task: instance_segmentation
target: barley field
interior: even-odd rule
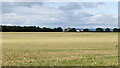
[[[118,45],[118,33],[110,32],[109,33],[105,32],[106,33],[98,32],[81,32],[83,33],[71,32],[2,32],[2,65],[5,66],[117,66],[118,64],[118,47],[115,45]]]

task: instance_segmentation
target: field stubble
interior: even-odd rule
[[[58,32],[7,32],[3,32],[2,35],[2,57],[2,65],[5,66],[44,66],[117,66],[118,64],[118,48],[115,46],[118,45],[118,33],[90,33],[84,32],[86,33],[76,33]]]

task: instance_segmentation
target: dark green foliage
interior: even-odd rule
[[[46,28],[46,27],[40,28],[39,26],[2,26],[2,25],[0,25],[0,30],[2,30],[2,32],[63,32],[63,29],[61,27],[54,28],[52,29],[52,28]],[[103,28],[96,28],[96,31],[91,31],[87,28],[86,29],[83,29],[83,32],[104,32]],[[69,26],[68,28],[64,29],[64,32],[76,32],[76,29],[75,28],[70,28]],[[120,32],[120,28],[115,28],[113,29],[113,32]],[[110,32],[110,28],[107,28],[105,29],[105,32]],[[0,32],[1,32],[1,31]]]
[[[89,29],[87,28],[82,31],[84,32],[89,32]]]
[[[65,32],[76,32],[76,29],[74,28],[68,28],[63,31]]]
[[[118,32],[120,32],[120,28],[119,27]]]
[[[63,32],[63,29],[60,27],[52,29],[55,31],[53,32]]]
[[[57,32],[63,32],[63,29],[60,27],[58,27],[57,30]]]
[[[101,28],[96,28],[96,32],[103,32],[103,29]]]
[[[2,32],[62,32],[64,30],[60,27],[56,28],[53,29],[44,27],[42,28],[34,26],[22,26],[24,27],[20,26],[1,26],[2,28]]]
[[[106,32],[110,32],[110,28],[106,28],[105,31]]]
[[[113,29],[114,32],[118,32],[119,30],[116,28]]]
[[[75,28],[71,28],[68,32],[76,32],[76,29]]]

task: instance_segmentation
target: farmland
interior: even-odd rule
[[[118,33],[112,32],[103,32],[105,33],[99,32],[81,32],[83,33],[71,32],[3,32],[2,35],[2,65],[5,66],[45,66],[114,66],[118,65],[118,47],[115,46],[118,45]]]

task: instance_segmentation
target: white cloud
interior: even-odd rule
[[[65,11],[70,10],[80,9],[79,10],[86,8],[96,8],[100,6],[106,4],[102,2],[95,3],[93,2],[78,2],[80,3],[74,2],[70,2],[68,3],[64,6],[60,6],[60,10],[61,9]]]
[[[115,27],[119,24],[117,24],[118,19],[117,15],[110,14],[106,14],[98,13],[94,12],[89,9],[86,8],[97,8],[99,6],[104,4],[105,3],[100,3],[100,2],[98,3],[68,3],[68,4],[64,6],[60,6],[60,8],[53,7],[49,6],[44,6],[43,3],[39,4],[40,3],[22,3],[22,5],[19,3],[14,4],[14,6],[8,6],[11,4],[7,3],[9,4],[6,3],[3,7],[5,6],[7,8],[3,9],[3,12],[5,12],[3,15],[3,24],[7,24],[20,25],[38,25],[44,27],[44,26],[53,27],[61,26],[64,27],[94,27],[92,28],[97,27]],[[16,7],[14,8],[10,8],[8,7]],[[11,10],[8,12],[6,11]]]

